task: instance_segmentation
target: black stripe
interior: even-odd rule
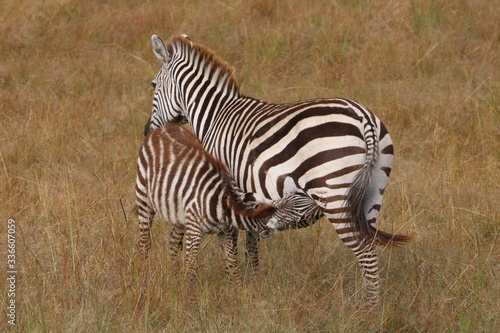
[[[362,165],[352,165],[339,170],[337,170],[328,174],[324,175],[321,177],[314,179],[306,183],[302,188],[306,191],[309,189],[327,186],[326,184],[327,180],[340,177],[360,169],[364,166]]]

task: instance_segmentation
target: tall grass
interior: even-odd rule
[[[261,1],[84,1],[20,0],[0,3],[0,148],[0,230],[6,240],[7,218],[17,221],[17,326],[10,327],[4,315],[1,326],[16,332],[372,332],[494,332],[500,325],[499,167],[499,17],[495,2],[481,1]],[[137,221],[124,217],[121,201],[126,209],[133,201],[135,161],[153,96],[149,83],[160,66],[150,51],[149,37],[154,33],[167,38],[172,34],[188,33],[193,41],[204,44],[234,66],[244,94],[279,103],[307,98],[339,96],[353,98],[365,104],[385,122],[395,142],[396,158],[380,219],[381,229],[412,234],[415,240],[405,249],[382,252],[383,301],[380,309],[369,312],[358,306],[363,299],[360,273],[353,255],[340,243],[333,229],[325,220],[305,230],[281,233],[261,243],[261,272],[255,276],[247,274],[243,287],[234,286],[225,278],[222,253],[213,237],[208,237],[201,252],[199,281],[191,286],[178,274],[180,263],[170,261],[166,254],[168,229],[162,222],[155,223],[152,256],[145,264],[138,259],[135,248]],[[1,279],[0,303],[7,305],[6,279]],[[1,263],[6,262],[6,242],[0,242]]]

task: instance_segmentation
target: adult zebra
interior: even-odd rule
[[[246,192],[258,193],[269,199],[277,200],[289,193],[303,193],[315,201],[332,224],[343,243],[353,251],[362,269],[369,305],[379,301],[379,280],[378,257],[376,251],[377,246],[401,245],[410,240],[407,236],[390,234],[377,229],[375,224],[381,207],[383,195],[393,162],[393,144],[386,128],[378,118],[358,102],[346,99],[317,99],[285,104],[269,103],[241,94],[231,68],[207,48],[192,43],[186,35],[175,37],[166,45],[154,34],[151,39],[154,53],[164,64],[152,82],[154,89],[152,113],[145,128],[145,133],[168,122],[188,121],[204,147],[222,161],[228,168],[234,180]]]

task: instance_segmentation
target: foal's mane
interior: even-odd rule
[[[195,44],[190,41],[189,38],[184,35],[182,36],[175,36],[170,39],[166,46],[169,53],[174,54],[177,52],[185,52],[192,56],[199,56],[204,60],[205,68],[210,65],[210,76],[213,76],[219,70],[219,80],[227,79],[226,85],[227,84],[239,94],[239,87],[234,74],[234,68],[218,56],[212,51],[206,47],[200,44]]]
[[[218,173],[222,176],[224,185],[228,194],[228,203],[230,207],[235,213],[254,218],[265,218],[270,217],[278,208],[270,204],[251,199],[252,195],[243,193],[237,186],[226,167],[221,161],[204,149],[203,145],[194,134],[186,128],[176,124],[166,123],[161,129],[165,138],[175,141],[179,144],[189,147],[198,151],[205,156],[207,162],[214,166]]]

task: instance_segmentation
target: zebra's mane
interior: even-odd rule
[[[203,71],[209,66],[210,70],[209,74],[212,78],[218,71],[218,80],[221,81],[226,80],[226,84],[232,89],[235,90],[238,95],[240,94],[239,87],[234,74],[234,68],[222,59],[217,56],[213,51],[200,44],[194,44],[184,35],[182,36],[173,36],[166,45],[168,52],[172,54],[172,55],[176,53],[181,52],[191,57],[201,57],[204,64]]]

